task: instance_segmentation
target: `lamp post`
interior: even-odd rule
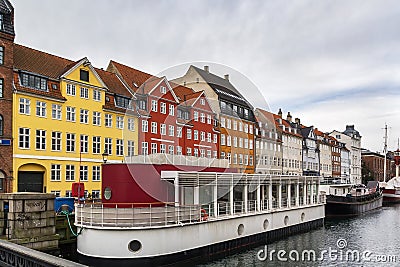
[[[104,165],[105,163],[106,165],[106,163],[108,159],[108,155],[109,155],[106,149],[105,149],[102,155]]]

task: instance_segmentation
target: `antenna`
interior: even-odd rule
[[[387,133],[388,129],[386,122],[385,125],[385,129],[384,127],[385,132],[384,139],[384,147],[383,151],[384,155],[384,180],[382,181],[386,182],[387,160],[387,143],[388,137]]]

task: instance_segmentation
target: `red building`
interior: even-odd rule
[[[185,147],[184,155],[191,156],[213,158],[218,158],[219,152],[219,132],[216,126],[216,116],[211,107],[204,92],[204,91],[195,92],[194,90],[183,86],[172,84],[180,102],[178,109],[178,114],[177,123],[183,127],[183,137],[179,140],[180,146]]]

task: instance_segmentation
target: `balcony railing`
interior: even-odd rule
[[[180,155],[175,155],[163,153],[158,153],[154,154],[144,155],[140,155],[125,157],[125,163],[148,164],[167,164],[189,166],[214,167],[222,168],[226,168],[230,165],[227,159],[221,159],[204,157],[200,157]]]

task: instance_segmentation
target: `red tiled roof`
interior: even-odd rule
[[[58,79],[60,76],[77,63],[73,61],[53,55],[37,50],[23,46],[18,44],[14,44],[14,68],[38,74],[54,79]]]
[[[152,75],[136,69],[130,67],[117,62],[111,60],[107,68],[107,71],[118,73],[129,87],[135,92],[147,94],[161,79],[161,78]]]
[[[132,97],[132,95],[129,91],[120,80],[115,73],[96,68],[95,70],[106,85],[110,92],[111,92],[128,97]]]

